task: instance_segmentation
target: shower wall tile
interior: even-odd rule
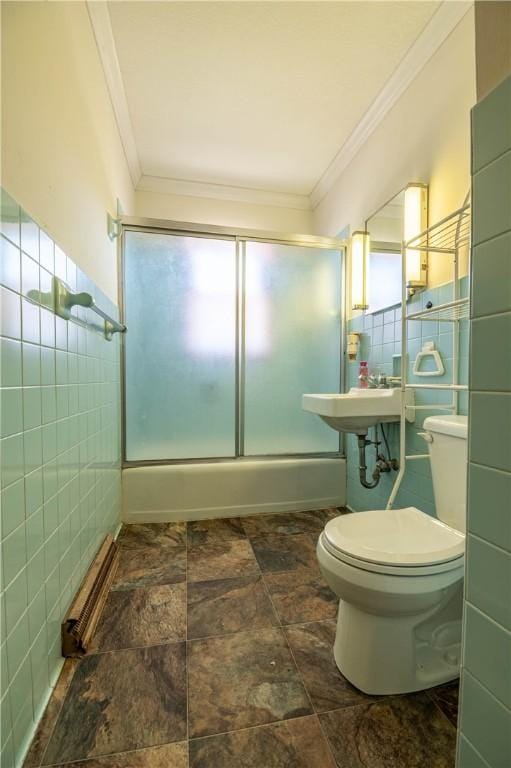
[[[2,327],[2,336],[17,339],[21,339],[21,300],[19,294],[13,292],[2,286],[0,290],[0,320]]]
[[[2,285],[15,291],[20,291],[21,279],[21,274],[20,270],[21,266],[19,248],[4,238],[2,238],[0,244],[0,277]]]
[[[471,605],[467,605],[466,614],[466,630],[465,665],[471,669],[471,673],[484,685],[507,707],[511,710],[511,634]],[[485,653],[481,653],[480,648],[485,648]]]
[[[471,734],[470,742],[491,768],[507,768],[511,763],[511,711],[505,707],[465,669],[462,676],[462,696],[464,704],[462,708],[460,726],[462,734]],[[466,768],[463,764],[458,761],[459,768]]]
[[[4,190],[0,188],[0,232],[14,244],[19,247],[20,243],[20,207],[16,201]]]
[[[471,418],[469,448],[471,462],[496,468],[504,471],[511,472],[511,443],[509,430],[511,426],[511,391],[495,393],[472,391],[470,395]],[[477,359],[472,363],[477,366]]]
[[[470,465],[469,480],[468,529],[480,538],[503,548],[511,553],[511,473],[502,471],[474,464]],[[491,498],[491,504],[487,502]]]
[[[500,548],[480,540],[473,535],[468,535],[467,558],[470,564],[466,577],[466,600],[507,630],[511,630],[511,603],[510,599],[511,577],[511,555]]]
[[[474,317],[478,317],[511,311],[511,231],[473,248],[473,282],[477,289],[472,291],[472,313]]]
[[[471,346],[471,358],[472,362],[471,377],[471,389],[476,390],[506,392],[511,391],[511,312],[474,319],[472,323]]]
[[[459,742],[458,765],[464,768],[488,768],[488,764],[466,739],[461,735]]]
[[[473,177],[472,187],[473,203],[473,241],[475,245],[507,232],[511,229],[511,149],[503,155],[480,170]]]
[[[4,190],[1,194],[0,251],[1,270],[0,387],[1,514],[0,545],[2,556],[0,602],[0,655],[2,667],[2,767],[20,766],[28,742],[60,669],[60,623],[106,533],[115,533],[120,517],[120,358],[118,334],[111,342],[105,340],[96,316],[82,309],[69,322],[55,316],[52,310],[52,279],[55,270],[73,285],[91,293],[103,310],[118,318],[118,310]]]
[[[474,173],[483,168],[511,148],[511,81],[509,77],[502,85],[491,93],[477,107],[473,112],[472,123],[472,169]]]
[[[511,651],[511,446],[511,361],[509,354],[511,295],[511,126],[508,118],[511,108],[511,76],[472,110],[473,214],[472,346],[470,380],[470,419],[468,506],[468,545],[466,569],[464,634],[465,644],[462,675],[461,710],[461,735],[458,747],[458,767],[478,766],[476,755],[492,768],[511,765],[511,703],[509,682]]]

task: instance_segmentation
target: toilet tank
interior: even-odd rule
[[[465,532],[466,526],[467,481],[468,433],[468,416],[454,415],[426,417],[423,425],[430,455],[434,493],[437,516],[440,520],[458,531]]]

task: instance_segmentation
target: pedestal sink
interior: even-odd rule
[[[347,394],[303,394],[302,399],[302,409],[316,414],[326,423],[335,430],[342,432],[351,432],[366,435],[368,428],[382,422],[394,422],[400,420],[401,407],[403,394],[400,388],[365,389],[359,388],[351,388]],[[413,413],[414,395],[413,390],[406,390],[405,395],[405,403],[407,407],[407,420],[413,420]]]

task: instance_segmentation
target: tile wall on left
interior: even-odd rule
[[[53,314],[52,278],[55,274],[77,290],[91,293],[101,308],[117,319],[118,309],[3,189],[1,193],[0,276],[1,287],[0,366],[1,545],[2,565],[0,576],[1,730],[1,768],[18,766],[61,668],[60,645],[60,623],[106,533],[116,533],[120,517],[120,341],[117,333],[111,342],[105,339],[99,318],[89,310],[75,309],[69,322]]]

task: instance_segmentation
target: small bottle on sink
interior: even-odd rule
[[[369,374],[368,365],[367,361],[361,361],[359,366],[358,387],[361,388],[368,388],[368,384]]]

